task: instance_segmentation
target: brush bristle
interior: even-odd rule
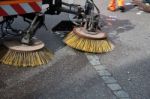
[[[113,50],[113,46],[111,42],[106,39],[100,40],[96,40],[85,38],[80,37],[74,33],[72,32],[70,32],[64,40],[65,43],[69,46],[76,49],[87,52],[98,53],[103,53],[108,52]]]
[[[52,57],[53,55],[48,49],[44,48],[41,49],[36,51],[27,52],[29,51],[24,52],[20,51],[8,50],[6,54],[2,57],[0,61],[1,61],[2,64],[11,65],[19,67],[32,67],[40,65],[47,64]]]

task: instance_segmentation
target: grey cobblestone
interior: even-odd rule
[[[99,61],[92,59],[94,60],[90,60],[90,63],[94,66],[95,65],[99,65],[101,63]]]
[[[106,67],[102,65],[95,65],[94,68],[98,71],[107,69],[106,68]]]
[[[87,54],[86,55],[88,59],[91,64],[91,65],[95,66],[93,65],[100,65],[101,64],[98,57],[95,55],[91,56],[93,55]]]
[[[114,94],[118,97],[122,99],[125,98],[129,98],[129,96],[125,91],[121,90],[119,91],[115,91]]]
[[[130,98],[118,98],[121,99],[132,99]]]
[[[121,90],[121,86],[120,85],[116,83],[117,84],[113,83],[115,84],[109,84],[107,85],[110,89],[114,91],[119,90]]]
[[[111,74],[106,70],[99,70],[101,71],[96,71],[98,72],[100,76],[111,76]]]
[[[118,81],[114,79],[109,71],[107,71],[107,69],[103,64],[102,66],[99,60],[99,57],[95,55],[87,54],[86,55],[91,65],[94,66],[94,67],[104,81],[105,84],[106,82],[106,85],[110,88],[117,98],[118,99],[130,99],[128,93],[124,92],[126,91],[120,90],[122,89],[120,85],[116,82]]]
[[[110,84],[118,82],[112,77],[108,76],[103,76],[102,78],[106,84]]]
[[[99,60],[99,57],[96,55],[91,54],[94,59]]]

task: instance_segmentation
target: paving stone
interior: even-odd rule
[[[93,59],[89,59],[91,60],[87,59],[89,60],[90,64],[94,66],[95,65],[100,65],[100,64],[99,60]]]
[[[106,68],[106,67],[102,65],[95,65],[94,68],[98,71],[107,69]]]
[[[110,84],[106,85],[112,90],[115,91],[116,90],[120,90],[121,88],[121,86],[120,85],[116,83],[117,84]]]
[[[121,99],[132,99],[130,98],[118,98]]]
[[[98,72],[100,76],[111,76],[111,74],[106,70],[99,70],[101,71],[96,71]]]
[[[94,59],[99,60],[99,57],[97,55],[93,55]]]
[[[89,61],[93,66],[96,65],[100,65],[101,64],[98,57],[96,56],[94,56],[86,54],[87,57]]]
[[[123,98],[129,98],[128,92],[127,94],[125,91],[121,90],[119,91],[115,91],[114,94],[118,97],[122,99]]]
[[[118,82],[112,77],[108,76],[105,76],[101,78],[103,79],[105,83],[110,84]]]
[[[101,63],[98,61],[93,59],[93,60],[90,61],[90,63],[94,66],[95,65],[99,65]]]
[[[88,53],[85,53],[85,54],[89,60],[93,59],[93,55]]]

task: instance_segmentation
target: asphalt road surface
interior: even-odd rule
[[[150,99],[150,85],[149,87],[150,82],[149,77],[150,79],[149,71],[150,73],[150,60],[149,62],[150,56],[150,48],[149,44],[150,38],[150,25],[149,20],[150,14],[140,11],[135,7],[129,3],[126,3],[127,11],[124,13],[120,13],[119,11],[114,13],[111,13],[105,9],[101,12],[107,16],[111,16],[115,17],[116,20],[114,20],[107,22],[111,25],[108,25],[104,30],[109,33],[110,37],[115,44],[116,48],[112,52],[107,54],[99,55],[101,63],[106,65],[108,69],[113,75],[113,76],[123,88],[126,92],[128,92],[131,97],[131,99]],[[103,7],[107,8],[106,7],[107,2],[103,1]],[[127,0],[126,2],[132,2],[128,0]],[[111,27],[108,29],[106,28]]]
[[[130,0],[126,0],[126,8],[127,10],[124,14],[118,11],[112,12],[107,11],[107,7],[108,1],[104,0],[95,0],[101,11],[101,16],[104,22],[104,26],[102,29],[103,31],[108,33],[109,39],[115,44],[115,49],[111,52],[103,54],[90,54],[91,57],[97,57],[91,59],[84,53],[73,49],[66,46],[63,42],[63,36],[67,33],[62,33],[58,34],[52,32],[50,29],[62,20],[68,20],[68,14],[63,13],[59,16],[46,16],[46,24],[49,30],[47,31],[43,28],[39,29],[36,36],[45,42],[47,48],[51,49],[54,53],[54,58],[46,65],[40,66],[33,68],[18,68],[11,66],[4,65],[0,65],[0,99],[150,99],[150,74],[149,76],[150,68],[150,48],[149,44],[150,38],[150,27],[149,18],[150,14],[140,11],[130,3]],[[130,96],[128,96],[123,93],[119,94],[120,95],[114,93],[118,92],[112,89],[117,87],[110,88],[104,78],[108,74],[111,78],[115,79],[115,83],[121,87],[121,91],[125,92]],[[104,75],[96,69],[102,66],[96,67],[90,63],[93,62],[95,65],[97,58],[99,63],[104,66],[108,73],[104,73]],[[20,21],[20,18],[18,18],[15,27],[22,27],[26,25],[26,24]],[[77,0],[73,2],[83,5],[84,1]],[[108,79],[109,82],[114,80]]]

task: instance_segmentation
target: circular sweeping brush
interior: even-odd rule
[[[37,39],[33,39],[33,44],[31,46],[23,44],[19,43],[21,42],[16,41],[12,40],[14,41],[6,41],[4,42],[4,46],[8,48],[8,50],[5,55],[0,59],[2,60],[0,60],[2,64],[12,65],[14,66],[21,67],[25,67],[29,66],[32,67],[40,65],[47,64],[52,57],[53,56],[49,50],[44,47],[45,46],[43,42]]]
[[[77,27],[79,28],[74,28],[72,32],[70,32],[64,40],[65,43],[69,46],[76,49],[87,52],[98,53],[103,53],[107,52],[112,51],[114,47],[112,43],[107,39],[106,33],[104,33],[98,30],[99,31],[95,31],[97,32],[93,34],[92,32],[88,32],[84,27],[79,27],[81,28]]]

